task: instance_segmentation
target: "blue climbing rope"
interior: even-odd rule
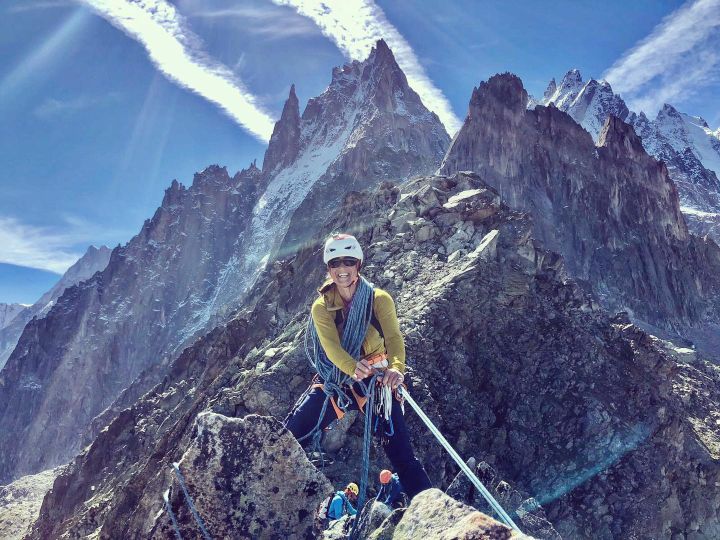
[[[519,528],[514,522],[508,514],[472,471],[429,418],[410,395],[405,388],[400,387],[401,396],[408,402],[436,438],[446,450],[464,473],[490,505],[502,521],[511,528],[521,533]]]
[[[326,412],[330,398],[334,396],[338,407],[346,412],[351,403],[351,399],[343,387],[351,385],[356,382],[353,378],[341,371],[335,364],[330,361],[321,345],[313,320],[311,313],[306,328],[304,344],[307,357],[323,382],[323,390],[326,396],[316,424],[309,432],[298,439],[299,443],[312,436],[313,446],[319,450],[321,434],[320,426]],[[357,361],[360,357],[361,349],[372,317],[374,292],[373,285],[361,276],[353,296],[341,340],[342,347],[349,355]],[[358,385],[366,396],[369,388],[360,380]]]
[[[168,495],[169,489],[163,493],[163,497],[166,509],[170,518],[175,532],[178,539],[182,540],[182,536],[177,521],[173,512],[170,504]]]
[[[370,447],[372,428],[373,423],[372,418],[374,407],[375,396],[377,389],[376,382],[379,376],[377,373],[372,376],[369,387],[371,391],[367,395],[368,399],[365,405],[363,448],[361,466],[361,473],[356,518],[355,518],[352,530],[349,536],[350,540],[355,540],[357,537],[361,514],[366,501],[366,494],[368,482],[370,458]]]
[[[180,486],[184,494],[185,498],[198,526],[202,532],[204,540],[212,540],[198,512],[197,511],[188,491],[182,474],[179,469],[178,463],[173,463],[172,467],[177,477]]]

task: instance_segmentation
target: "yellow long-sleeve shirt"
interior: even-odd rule
[[[400,331],[394,302],[391,296],[384,290],[375,287],[374,292],[374,312],[377,320],[382,328],[384,339],[372,324],[368,325],[361,353],[366,356],[387,352],[389,367],[396,369],[404,374],[405,370],[405,349],[403,337]],[[342,347],[339,333],[335,323],[335,316],[338,310],[343,310],[344,303],[333,281],[327,281],[319,290],[320,296],[313,304],[311,310],[314,323],[321,344],[328,358],[342,371],[350,376],[354,374],[356,362]]]

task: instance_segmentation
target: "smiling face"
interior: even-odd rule
[[[354,265],[350,266],[345,265],[349,262],[348,258],[342,258],[342,264],[334,269],[329,263],[328,268],[328,272],[332,280],[338,287],[347,288],[353,285],[358,278],[359,271],[358,264],[359,261],[356,260]]]

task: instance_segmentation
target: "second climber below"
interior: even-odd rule
[[[305,448],[310,442],[308,435],[317,427],[322,430],[350,410],[363,410],[367,399],[362,390],[369,385],[375,370],[372,366],[375,360],[387,358],[387,369],[383,371],[381,383],[392,389],[396,396],[392,400],[390,430],[384,433],[387,442],[383,447],[409,498],[433,486],[420,461],[415,457],[396,390],[404,382],[405,364],[405,347],[392,297],[385,291],[372,285],[360,275],[363,259],[363,252],[356,238],[347,234],[334,234],[325,242],[323,259],[329,276],[318,290],[319,296],[311,306],[311,323],[308,328],[312,354],[326,358],[340,371],[334,370],[344,380],[320,419],[326,400],[326,392],[333,383],[317,377],[285,420],[285,425]],[[344,332],[347,324],[350,331]]]

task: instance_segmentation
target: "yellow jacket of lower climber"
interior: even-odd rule
[[[374,315],[382,328],[384,339],[373,325],[369,323],[362,348],[362,356],[370,356],[380,353],[387,353],[389,366],[398,370],[404,374],[405,370],[405,349],[403,337],[400,331],[394,302],[391,296],[384,290],[375,287],[374,292]],[[335,321],[339,310],[342,315],[344,303],[333,282],[329,279],[318,290],[320,296],[313,304],[311,310],[314,323],[321,344],[328,358],[342,371],[350,376],[354,373],[356,362],[342,347],[339,333]]]

